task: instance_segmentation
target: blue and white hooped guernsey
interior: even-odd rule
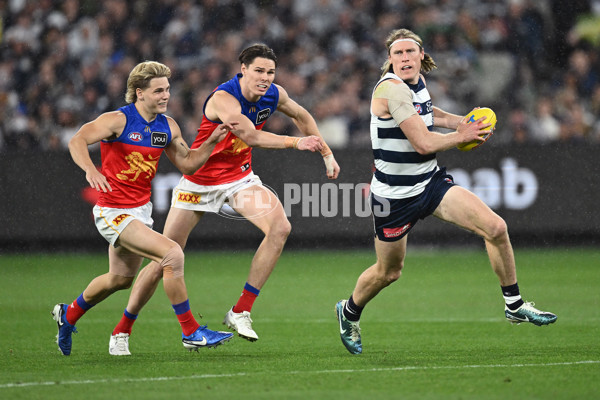
[[[380,197],[397,199],[412,197],[422,193],[433,175],[438,169],[435,153],[424,155],[419,154],[406,137],[404,133],[393,118],[379,118],[371,113],[370,132],[375,166],[375,170],[371,184],[371,192]],[[433,108],[431,98],[421,76],[415,85],[407,84],[413,96],[413,105],[431,132],[433,129]],[[378,81],[375,88],[382,82],[389,79],[402,80],[396,75],[389,72]]]

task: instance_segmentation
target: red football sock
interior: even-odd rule
[[[93,305],[88,304],[83,298],[83,294],[82,294],[70,304],[67,310],[65,318],[69,324],[74,325]]]
[[[240,312],[246,311],[250,312],[256,299],[258,294],[252,292],[244,288],[242,293],[236,304],[233,308],[233,312],[238,313],[242,313]]]
[[[183,331],[184,335],[188,336],[195,332],[200,326],[193,316],[191,309],[186,312],[181,314],[176,315],[179,322]]]
[[[132,331],[132,327],[136,320],[136,318],[130,318],[127,314],[126,310],[121,319],[114,329],[111,335],[115,335],[119,333],[126,333],[130,335]]]

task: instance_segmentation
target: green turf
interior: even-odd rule
[[[557,323],[549,327],[510,324],[504,320],[502,298],[497,281],[482,250],[442,251],[411,250],[407,259],[403,276],[368,305],[361,321],[364,354],[357,356],[349,354],[340,342],[334,311],[335,302],[349,295],[359,274],[375,260],[372,251],[338,252],[287,251],[256,302],[252,315],[260,340],[252,344],[237,337],[219,348],[190,353],[181,346],[179,326],[163,290],[159,289],[137,321],[131,341],[132,357],[109,357],[107,350],[109,336],[127,301],[128,291],[116,293],[81,319],[73,339],[73,354],[69,357],[61,356],[53,340],[57,329],[49,313],[56,302],[71,302],[94,276],[107,270],[106,254],[0,255],[0,282],[1,357],[0,399],[180,399],[194,398],[221,399],[527,399],[585,399],[600,398],[600,251],[591,249],[535,250],[516,251],[520,286],[524,298],[559,315]],[[248,252],[186,253],[186,279],[193,309],[211,329],[220,329],[223,316],[240,295],[252,254]]]

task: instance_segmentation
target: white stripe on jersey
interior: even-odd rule
[[[435,159],[434,159],[424,163],[395,163],[387,162],[380,160],[375,160],[375,166],[377,169],[385,174],[393,175],[397,175],[397,170],[402,170],[404,175],[419,175],[424,174],[436,168],[437,163]]]
[[[379,138],[376,143],[373,143],[373,149],[379,149],[391,151],[402,152],[411,152],[415,151],[409,140],[405,139],[395,139],[389,138],[383,139]]]

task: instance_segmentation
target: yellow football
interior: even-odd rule
[[[481,118],[485,117],[484,123],[490,123],[492,126],[486,129],[492,130],[495,128],[496,122],[496,116],[493,110],[489,108],[479,108],[472,111],[466,116],[468,124],[469,123],[476,121]],[[472,141],[470,142],[458,145],[457,148],[462,151],[468,151],[481,145],[486,142],[476,141]],[[482,134],[480,136],[487,140],[491,134]]]

